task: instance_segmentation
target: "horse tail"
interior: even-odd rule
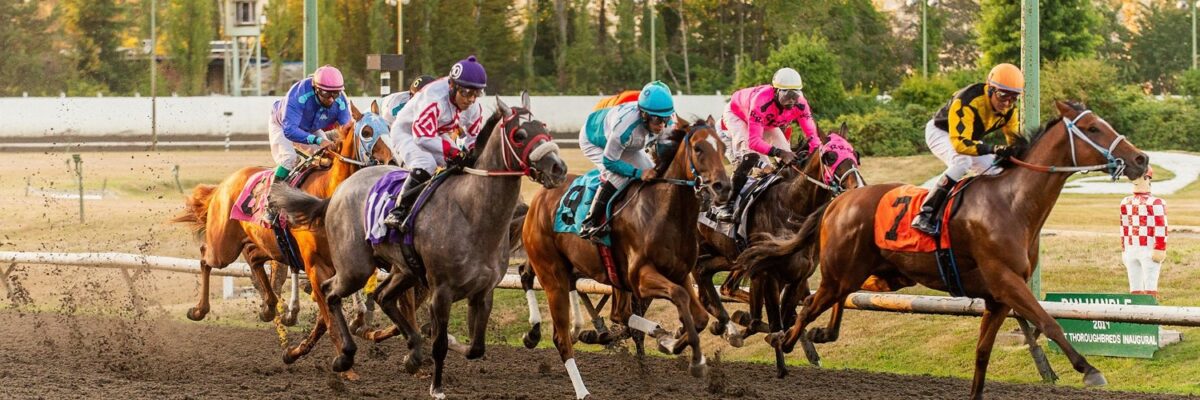
[[[523,252],[523,226],[530,207],[523,199],[519,199],[509,224],[509,237],[510,255],[519,251]]]
[[[765,261],[791,255],[797,252],[807,249],[816,243],[816,237],[828,204],[821,206],[808,216],[803,224],[795,234],[788,236],[775,236],[768,233],[757,235],[760,240],[755,244],[741,253],[736,264],[747,270],[747,276],[751,276],[760,272],[767,266],[771,264]]]
[[[213,195],[217,188],[215,185],[200,184],[194,188],[192,194],[185,199],[185,207],[184,211],[170,220],[172,222],[188,224],[197,237],[202,237],[205,233],[208,215],[209,205]]]
[[[269,196],[269,203],[271,207],[275,207],[286,213],[293,224],[315,228],[323,226],[325,214],[331,200],[317,197],[287,185],[274,185]]]

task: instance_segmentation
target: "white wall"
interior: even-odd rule
[[[151,99],[147,97],[61,97],[57,98],[0,98],[0,109],[8,110],[0,115],[0,138],[40,138],[62,136],[96,137],[97,141],[109,136],[138,136],[151,134]],[[227,131],[233,134],[265,134],[266,126],[275,97],[239,97],[211,96],[207,97],[160,97],[157,101],[158,133],[163,140],[170,140],[171,135],[205,135],[224,136]],[[553,132],[577,132],[601,96],[539,96],[531,98],[531,107],[536,118],[545,122]],[[688,118],[711,115],[718,119],[726,98],[711,96],[676,96],[677,112]],[[373,99],[356,97],[351,101],[365,111]],[[489,113],[495,108],[495,97],[482,100]],[[510,105],[519,105],[519,97],[506,96],[501,99]],[[224,112],[232,112],[227,118]]]

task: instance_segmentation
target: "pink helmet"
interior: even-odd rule
[[[340,91],[344,89],[344,82],[343,77],[339,70],[329,65],[325,65],[317,69],[313,74],[313,82],[316,87],[328,91]]]

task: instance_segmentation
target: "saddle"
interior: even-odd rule
[[[599,169],[594,169],[575,179],[570,185],[561,199],[558,207],[554,215],[554,231],[560,233],[566,233],[578,235],[583,221],[591,207],[601,182]],[[611,233],[593,238],[600,257],[610,281],[616,289],[627,290],[628,285],[618,272],[611,249],[612,238]],[[603,220],[609,223],[612,219],[613,212],[612,208],[614,204],[618,204],[626,193],[626,187],[621,187],[612,197],[609,203],[602,209],[605,214]]]
[[[365,225],[366,239],[370,244],[375,245],[390,243],[399,244],[406,263],[415,271],[424,270],[423,262],[414,246],[414,236],[417,230],[415,225],[416,217],[430,197],[454,170],[444,170],[433,176],[417,198],[405,220],[406,234],[401,234],[398,230],[388,227],[383,221],[395,206],[409,174],[409,170],[397,170],[385,174],[369,191],[365,207],[363,220]]]
[[[777,174],[768,174],[757,178],[750,177],[747,183],[736,197],[735,202],[734,221],[730,222],[719,221],[712,218],[708,211],[702,212],[698,219],[699,223],[703,224],[728,237],[734,239],[739,251],[744,249],[748,246],[749,238],[748,224],[746,222],[750,220],[754,206],[758,200],[769,188],[782,181],[782,177]]]
[[[958,297],[965,296],[962,286],[961,279],[951,246],[950,220],[961,207],[962,199],[960,195],[972,178],[961,180],[951,191],[943,214],[939,216],[940,234],[935,238],[912,228],[911,224],[929,192],[926,188],[910,185],[903,185],[889,191],[882,196],[876,207],[874,235],[875,243],[881,250],[914,253],[934,253],[938,264],[939,272],[951,295]]]

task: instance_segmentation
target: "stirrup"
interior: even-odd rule
[[[727,208],[722,206],[718,206],[711,209],[709,212],[711,219],[722,222],[734,222],[735,218],[735,213]]]
[[[383,225],[396,229],[401,229],[403,224],[407,218],[407,213],[405,213],[406,217],[404,218],[398,217],[396,213],[389,212],[388,216],[383,220]]]
[[[919,215],[918,215],[911,227],[916,230],[931,236],[937,236],[940,232],[940,224],[938,224],[934,221],[929,221],[932,217],[924,219]]]

